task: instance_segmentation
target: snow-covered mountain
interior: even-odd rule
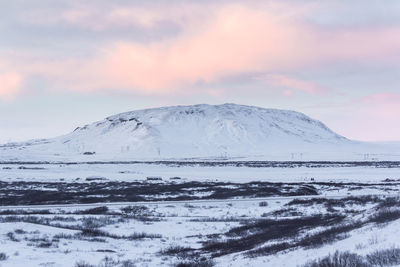
[[[295,160],[312,159],[316,160],[322,155],[340,155],[363,146],[361,143],[349,140],[337,134],[328,128],[322,123],[303,114],[293,111],[270,109],[232,104],[214,105],[177,106],[140,110],[118,114],[97,122],[78,128],[72,133],[55,138],[8,145],[3,146],[0,151],[4,157],[18,159],[105,160],[171,159],[198,158],[246,158],[280,160]],[[356,151],[359,155],[366,152]]]

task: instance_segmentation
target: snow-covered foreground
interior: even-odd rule
[[[72,208],[5,210],[0,211],[0,253],[5,253],[6,259],[0,262],[1,266],[73,266],[174,266],[180,263],[203,264],[190,266],[302,266],[311,260],[326,256],[337,251],[350,251],[364,256],[377,250],[388,249],[399,246],[398,229],[400,225],[399,204],[400,199],[379,197],[360,197],[335,200],[325,199],[252,201],[203,203],[194,205],[185,203],[127,206]]]
[[[29,164],[18,162],[11,164],[0,164],[0,230],[0,266],[226,266],[320,266],[306,264],[310,261],[325,257],[336,252],[350,252],[358,255],[351,255],[366,264],[357,266],[395,266],[400,264],[400,239],[397,233],[400,226],[400,167],[398,163],[305,163],[189,164],[167,163],[103,164]],[[389,253],[396,264],[388,265],[374,264],[371,254],[379,250],[382,258]],[[28,204],[41,205],[33,207]]]

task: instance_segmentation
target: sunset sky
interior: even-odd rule
[[[275,1],[175,1],[43,0],[13,0],[0,2],[0,143],[61,135],[77,127],[120,112],[151,107],[205,103],[211,104],[234,103],[300,111],[323,122],[336,132],[352,139],[372,141],[385,141],[400,140],[400,0],[313,1],[309,0]]]

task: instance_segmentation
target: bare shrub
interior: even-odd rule
[[[120,265],[122,266],[120,267],[134,267],[136,266],[133,261],[129,260],[125,260],[123,261],[122,261]]]
[[[80,261],[75,263],[75,267],[94,267],[96,266],[83,261]]]
[[[134,233],[126,237],[126,238],[130,240],[134,240],[148,238],[159,238],[163,237],[159,234],[150,234],[143,232],[134,232]]]
[[[388,197],[381,201],[381,202],[378,206],[379,208],[383,208],[398,207],[400,206],[400,197]]]
[[[27,232],[21,229],[17,229],[13,231],[17,234],[24,234]]]
[[[108,225],[112,224],[115,222],[112,218],[106,217],[90,217],[86,218],[83,218],[82,221],[82,227],[86,229],[93,229],[102,227]]]
[[[195,258],[190,260],[184,261],[181,262],[175,265],[175,267],[213,267],[215,264],[216,263],[212,260],[203,257],[201,258]]]
[[[368,263],[360,256],[356,254],[348,252],[340,252],[336,251],[332,256],[331,254],[326,257],[312,261],[311,261],[302,266],[304,267],[373,267]]]
[[[177,255],[182,256],[193,250],[193,249],[189,247],[185,247],[177,245],[172,245],[160,251],[161,256],[162,255],[167,255],[172,256]]]
[[[0,261],[4,261],[8,259],[8,257],[5,253],[1,252],[0,255]]]
[[[86,210],[78,211],[75,213],[80,214],[93,215],[106,214],[108,211],[109,210],[108,207],[104,206],[100,207],[91,208]]]
[[[113,267],[118,265],[119,263],[119,261],[117,261],[112,258],[108,256],[105,256],[102,260],[100,265],[98,266],[101,267]]]
[[[400,249],[398,248],[389,248],[391,249],[378,250],[372,253],[367,255],[366,258],[369,263],[375,266],[381,266],[379,267],[390,266],[399,265],[400,263]]]
[[[13,232],[9,232],[6,234],[9,239],[10,240],[15,242],[19,242],[20,240],[17,238],[16,237],[14,233]]]
[[[330,255],[321,259],[315,260],[307,263],[302,267],[371,267],[380,266],[378,267],[396,266],[400,264],[400,248],[390,248],[388,249],[378,250],[363,257],[359,255],[353,253],[347,252],[340,252],[336,251],[333,255]]]
[[[371,216],[369,220],[372,222],[379,223],[377,224],[387,223],[395,220],[400,219],[400,209],[398,209],[384,208]]]
[[[148,208],[145,206],[128,206],[121,208],[121,211],[127,214],[142,215],[148,211]]]
[[[320,247],[325,244],[329,244],[342,239],[348,237],[348,232],[361,227],[364,225],[360,222],[354,222],[346,224],[340,224],[326,229],[319,232],[307,235],[299,239],[292,242],[286,242],[278,243],[263,247],[247,252],[248,256],[255,257],[263,255],[269,255],[288,249],[302,247],[307,249],[312,248]]]

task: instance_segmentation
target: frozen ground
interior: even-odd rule
[[[400,164],[396,162],[342,163],[304,163],[289,162],[232,164],[201,163],[69,164],[31,164],[17,162],[0,165],[0,266],[214,266],[321,266],[309,262],[338,252],[337,257],[360,263],[353,266],[400,266],[400,239],[397,233],[400,226]]]
[[[277,182],[299,182],[310,181],[312,177],[317,182],[380,182],[385,179],[391,179],[396,180],[400,179],[400,162],[370,162],[336,163],[325,162],[319,163],[297,162],[256,162],[252,164],[223,162],[219,164],[214,162],[184,163],[155,163],[149,164],[143,163],[87,164],[83,163],[73,164],[60,163],[56,164],[25,164],[21,162],[15,162],[14,164],[0,163],[0,181],[31,181],[56,182],[61,180],[71,182],[82,182],[91,177],[102,177],[110,181],[122,181],[145,180],[150,176],[160,177],[164,180],[168,180],[172,177],[179,177],[187,181],[212,181],[244,183],[254,181]]]
[[[338,251],[349,251],[362,255],[367,255],[377,250],[396,248],[399,244],[397,232],[400,225],[400,210],[395,206],[399,206],[399,199],[384,197],[352,197],[336,200],[324,199],[250,201],[238,202],[224,202],[189,204],[185,203],[124,206],[81,208],[54,208],[1,210],[0,245],[0,253],[6,253],[6,259],[1,262],[2,266],[90,266],[74,264],[79,263],[92,264],[96,266],[175,266],[180,263],[201,264],[205,265],[181,265],[185,266],[223,266],[302,266],[308,262]]]

